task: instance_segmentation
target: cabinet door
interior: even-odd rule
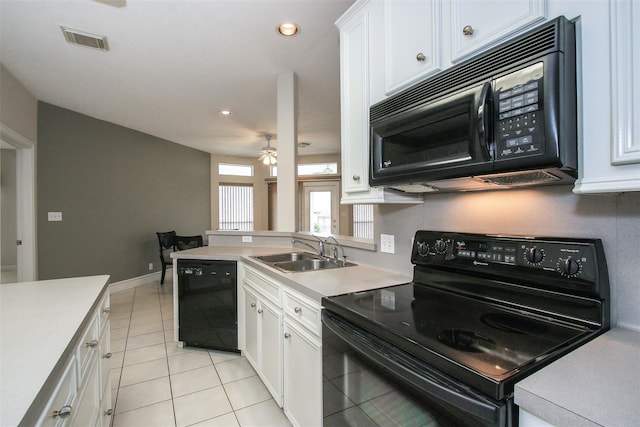
[[[441,20],[441,0],[386,0],[384,9],[386,66],[385,71],[385,91],[388,96],[408,86],[418,80],[441,69],[440,46]]]
[[[369,87],[369,13],[365,10],[355,16],[340,29],[341,51],[341,121],[343,188],[343,193],[347,194],[368,191],[368,169],[366,144],[368,140],[369,121],[368,117],[369,97],[368,93]]]
[[[384,15],[383,3],[379,1],[373,2],[356,2],[337,22],[340,32],[341,121],[342,194],[341,204],[366,203],[420,203],[423,198],[419,195],[407,195],[395,192],[391,193],[381,188],[369,188],[369,109],[372,99],[377,100],[383,97],[384,89],[383,65],[384,61],[384,44],[383,37],[374,37],[375,43],[372,47],[372,35],[382,35]]]
[[[638,34],[634,34],[640,21],[640,6],[637,2],[627,1],[611,1],[611,37],[612,93],[613,101],[612,105],[613,139],[612,165],[620,165],[634,163],[640,163],[640,110],[638,106],[640,102],[640,57],[640,42]],[[636,177],[640,176],[640,170],[636,167]]]
[[[285,318],[284,331],[284,367],[284,407],[285,413],[294,426],[322,426],[322,349],[320,340],[292,322]]]
[[[279,406],[282,406],[282,318],[281,310],[263,301],[260,302],[258,312],[260,328],[260,364],[265,384],[270,391]]]
[[[258,334],[257,305],[258,301],[256,296],[245,288],[243,288],[244,296],[244,319],[245,331],[244,335],[245,339],[244,350],[244,355],[257,371],[259,369],[258,362]]]
[[[501,42],[517,31],[544,20],[546,16],[546,0],[451,0],[451,53],[452,61],[456,62],[466,58],[472,54]]]
[[[99,379],[100,373],[97,358],[95,355],[91,359],[90,368],[87,373],[86,384],[84,388],[79,393],[79,397],[73,420],[73,425],[78,426],[95,426],[101,421],[99,417],[100,403],[99,397],[100,393],[100,383]]]

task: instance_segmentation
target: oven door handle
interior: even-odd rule
[[[340,318],[339,320],[323,311],[322,320],[323,324],[339,337],[355,351],[395,378],[410,384],[437,400],[452,406],[472,417],[479,418],[493,425],[506,417],[506,405],[494,402],[472,392],[461,385],[452,383],[444,378],[438,378],[438,374],[424,362],[410,355],[367,332],[353,325],[346,325]]]
[[[477,127],[479,141],[484,160],[492,160],[492,150],[491,141],[492,137],[491,130],[491,111],[492,96],[491,85],[488,81],[483,86],[480,97],[480,101],[477,110]]]

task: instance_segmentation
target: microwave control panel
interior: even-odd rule
[[[497,160],[544,154],[545,147],[544,141],[543,98],[543,63],[540,62],[530,66],[494,80],[494,92],[496,103],[497,125],[495,138],[496,142],[495,153]]]

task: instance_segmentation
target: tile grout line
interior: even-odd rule
[[[171,371],[169,363],[169,357],[167,349],[167,343],[165,325],[165,320],[163,315],[163,311],[162,302],[160,296],[160,289],[157,285],[156,288],[160,307],[160,311],[162,327],[162,334],[164,346],[165,358],[166,363],[167,367],[168,376],[171,399],[172,410],[173,414],[174,426],[178,426],[175,404],[175,400],[171,378]]]

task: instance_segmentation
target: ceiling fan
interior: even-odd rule
[[[267,141],[267,146],[263,147],[260,153],[259,161],[266,165],[271,166],[275,165],[277,162],[277,155],[276,148],[270,146],[270,142],[272,138],[272,135],[266,133],[265,137]]]

